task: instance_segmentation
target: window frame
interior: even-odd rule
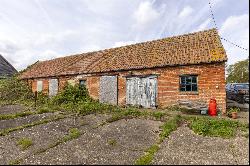
[[[83,84],[81,84],[81,81],[84,81],[84,85],[86,87],[87,80],[85,79],[80,79],[79,82],[79,86],[82,86]]]
[[[179,92],[184,93],[198,93],[198,88],[199,90],[198,85],[198,74],[185,74],[183,75],[179,75]],[[193,83],[193,78],[191,79],[191,83],[189,84],[187,84],[186,78],[188,77],[195,77],[196,79],[196,83]],[[189,91],[186,90],[186,86],[188,85],[191,85],[191,90]],[[192,85],[196,85],[197,89],[197,90],[194,91],[192,88]],[[184,84],[180,81],[182,81],[182,77],[185,77],[185,82]],[[181,90],[182,85],[185,85],[185,91]]]

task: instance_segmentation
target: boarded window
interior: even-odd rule
[[[37,92],[42,92],[43,88],[43,81],[37,81]]]
[[[58,80],[56,79],[50,79],[49,82],[49,96],[55,96],[57,94],[58,90]]]
[[[184,91],[185,93],[185,91],[190,92],[192,91],[197,92],[198,90],[197,80],[197,76],[195,75],[183,75],[185,76],[180,76],[180,91]]]
[[[99,98],[100,102],[105,103],[113,104],[117,104],[117,76],[102,76],[100,80],[100,94]]]

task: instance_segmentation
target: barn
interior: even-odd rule
[[[51,96],[55,95],[65,87],[66,83],[73,84],[85,84],[91,97],[105,103],[124,105],[138,105],[147,108],[162,108],[185,101],[199,103],[207,105],[211,97],[215,97],[218,104],[218,108],[225,113],[226,105],[225,78],[225,64],[227,57],[216,28],[207,30],[166,38],[114,48],[68,56],[51,60],[43,61],[37,63],[23,73],[20,78],[27,81],[34,91],[40,91]]]
[[[15,74],[16,72],[17,74],[17,70],[3,57],[0,53],[0,79],[6,78],[11,76]]]

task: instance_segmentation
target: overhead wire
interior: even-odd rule
[[[214,25],[217,30],[218,30],[218,28],[214,15],[212,8],[212,4],[211,4],[210,0],[208,2],[209,4],[210,12]],[[248,51],[248,49],[241,46],[231,41],[229,41],[229,40],[222,37],[220,37],[221,39],[235,46],[244,50]]]

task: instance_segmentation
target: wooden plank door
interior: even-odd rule
[[[56,79],[50,79],[49,82],[49,96],[51,97],[56,95],[58,91],[58,80]]]
[[[100,102],[105,103],[113,104],[116,105],[118,100],[117,99],[117,76],[102,76],[100,80],[100,94],[99,98]]]
[[[157,78],[152,76],[150,77],[140,78],[136,77],[128,78],[126,82],[126,103],[132,105],[139,105],[146,108],[152,108],[156,106],[157,90]]]

